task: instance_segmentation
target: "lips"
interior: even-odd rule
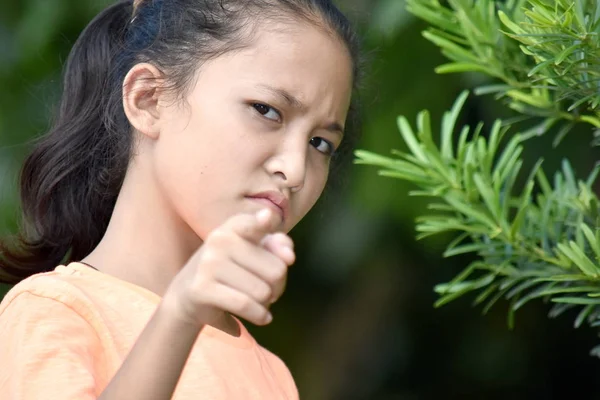
[[[265,191],[259,193],[253,194],[247,197],[254,200],[262,202],[267,206],[269,206],[276,211],[279,212],[284,221],[289,213],[289,201],[287,197],[282,193],[278,191]]]

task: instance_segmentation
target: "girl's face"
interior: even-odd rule
[[[344,45],[331,35],[308,24],[297,23],[260,29],[252,45],[242,50],[226,54],[206,63],[201,67],[196,84],[190,91],[184,105],[168,102],[160,104],[159,134],[151,153],[154,177],[160,191],[176,216],[181,219],[202,239],[229,217],[238,213],[253,213],[266,206],[281,214],[280,230],[287,232],[302,219],[319,198],[327,181],[331,155],[341,143],[352,90],[352,70],[350,57]]]

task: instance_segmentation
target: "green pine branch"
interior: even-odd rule
[[[420,239],[442,233],[453,232],[456,236],[443,254],[447,257],[468,253],[477,254],[477,259],[449,283],[439,285],[434,289],[441,296],[435,305],[440,306],[469,293],[477,294],[473,304],[482,305],[485,314],[501,297],[510,300],[509,322],[512,327],[514,312],[531,300],[541,298],[555,304],[549,315],[556,316],[568,309],[577,307],[580,311],[574,324],[578,327],[586,322],[592,326],[600,326],[600,219],[598,199],[591,188],[600,169],[596,167],[586,180],[577,180],[567,160],[551,183],[541,168],[542,160],[538,161],[528,175],[524,189],[517,190],[519,179],[523,177],[521,153],[530,134],[513,133],[504,145],[503,141],[509,128],[496,121],[486,138],[482,135],[483,125],[479,124],[475,129],[464,126],[455,137],[457,119],[467,97],[465,91],[443,118],[438,146],[434,140],[428,111],[422,111],[417,118],[416,133],[405,117],[398,118],[398,126],[409,151],[394,151],[391,158],[362,150],[356,151],[357,163],[380,167],[379,175],[412,182],[418,187],[409,195],[428,197],[430,213],[418,218],[417,229]]]
[[[478,94],[495,94],[497,99],[505,99],[509,107],[524,115],[545,118],[545,125],[550,126],[560,121],[564,122],[559,138],[565,135],[575,123],[584,122],[600,129],[600,7],[597,0],[511,0],[505,1],[483,0],[448,0],[448,7],[437,0],[407,0],[407,10],[432,25],[422,35],[439,47],[451,62],[440,66],[435,70],[439,73],[478,72],[492,77],[501,82],[479,87],[474,92]]]

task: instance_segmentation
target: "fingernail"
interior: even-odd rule
[[[267,314],[266,321],[267,324],[272,322],[273,318],[272,314],[270,312]]]

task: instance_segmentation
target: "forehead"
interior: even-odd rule
[[[347,47],[337,36],[312,23],[301,21],[295,22],[264,23],[259,24],[252,35],[250,45],[215,60],[222,75],[226,75],[230,84],[236,81],[267,85],[280,88],[292,93],[304,102],[312,102],[319,100],[327,102],[348,103],[352,90],[352,61]]]
[[[253,58],[271,59],[271,61],[286,62],[300,62],[299,67],[310,65],[315,66],[336,63],[340,72],[347,72],[346,67],[351,69],[352,61],[347,47],[338,36],[316,22],[310,22],[303,20],[291,20],[287,22],[268,23],[264,22],[258,24],[252,36],[252,41],[243,53],[246,57]]]

